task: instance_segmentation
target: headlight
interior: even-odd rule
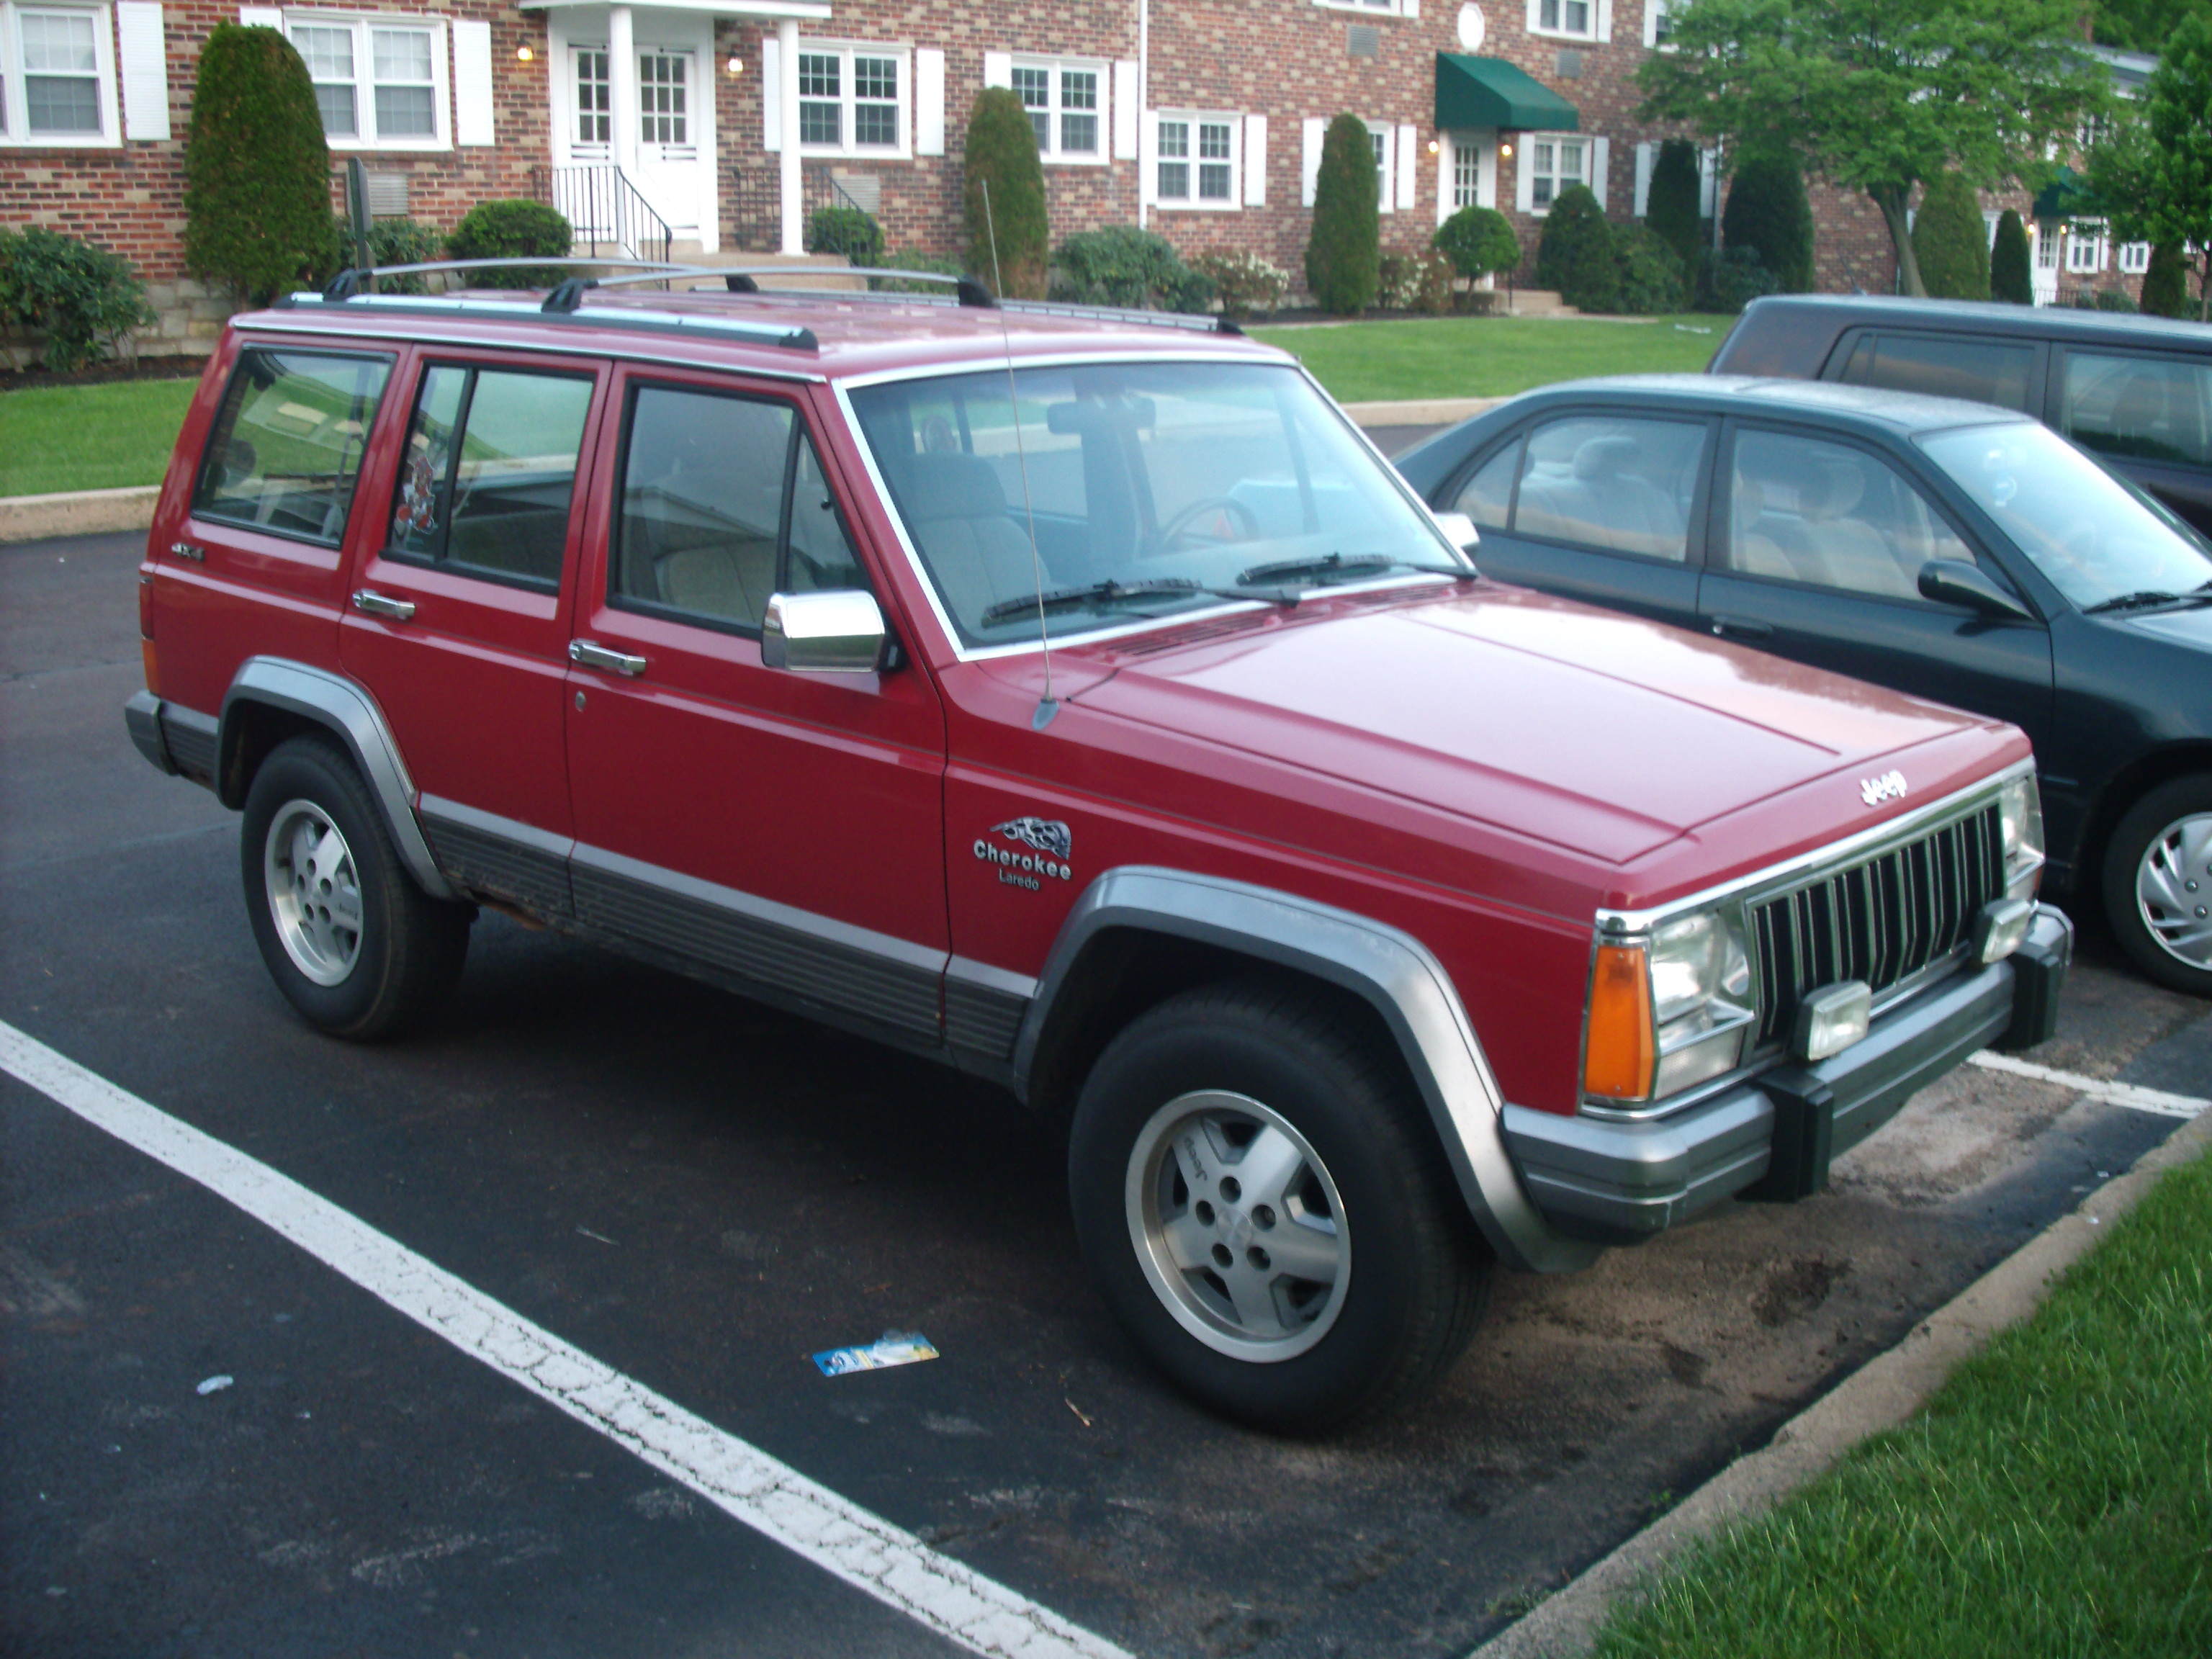
[[[2008,896],[2033,900],[2045,860],[2045,838],[2037,781],[2033,773],[2024,773],[2008,781],[2002,787],[1999,799],[2005,884]]]
[[[1584,1091],[1588,1095],[1626,1103],[1667,1097],[1737,1067],[1753,1022],[1751,973],[1740,912],[1731,908],[1697,913],[1666,922],[1643,942],[1599,945],[1594,963],[1584,1061]]]

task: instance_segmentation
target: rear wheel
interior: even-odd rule
[[[1300,986],[1235,981],[1182,994],[1142,1015],[1109,1044],[1082,1090],[1071,1138],[1071,1196],[1084,1255],[1109,1304],[1145,1353],[1186,1391],[1222,1413],[1279,1431],[1334,1430],[1401,1407],[1430,1388],[1463,1347],[1486,1303],[1492,1263],[1449,1175],[1422,1107],[1396,1062],[1318,993]]]
[[[2212,998],[2212,775],[2198,774],[2175,780],[2148,793],[2118,823],[2107,850],[2103,874],[2105,908],[2117,938],[2137,965],[2152,979],[2173,989]]]

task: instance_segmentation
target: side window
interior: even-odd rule
[[[1875,597],[1923,603],[1917,586],[1919,568],[1932,557],[1974,562],[1971,550],[1914,486],[1881,459],[1853,447],[1786,434],[1747,431],[1737,434],[1731,467],[1728,567],[1737,573],[1834,588]]]
[[[1521,459],[1522,443],[1517,437],[1487,461],[1468,480],[1452,503],[1452,509],[1467,514],[1480,528],[1504,530],[1507,526],[1514,481]]]
[[[2029,402],[2036,348],[2031,344],[1989,340],[1886,333],[1862,337],[1841,377],[1848,383],[1881,386],[1910,392],[1967,399],[2025,411]]]
[[[343,537],[365,445],[392,365],[388,358],[337,356],[252,349],[242,352],[209,437],[193,502],[194,515],[246,526],[334,547]]]
[[[581,437],[595,386],[590,376],[437,364],[423,370],[395,498],[387,556],[450,566],[466,573],[544,587],[557,587],[562,572]]]
[[[1527,441],[1512,527],[1515,532],[1680,563],[1686,559],[1688,521],[1706,434],[1704,424],[1660,419],[1583,416],[1559,420],[1534,429]]]
[[[867,586],[812,446],[792,405],[774,400],[645,385],[633,393],[625,443],[622,505],[611,569],[611,598],[615,603],[682,611],[688,617],[757,630],[771,593],[862,588]]]
[[[2069,350],[2066,354],[2061,431],[2087,448],[2118,457],[2196,466],[2212,466],[2212,363]]]

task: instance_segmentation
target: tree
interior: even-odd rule
[[[1647,197],[1646,227],[1667,243],[1685,271],[1694,272],[1698,267],[1703,242],[1700,228],[1701,185],[1697,147],[1685,139],[1668,139],[1661,145],[1652,168]]]
[[[1769,148],[1738,157],[1722,220],[1724,246],[1754,249],[1760,264],[1774,275],[1778,293],[1809,293],[1814,287],[1814,222],[1802,174],[1793,153]]]
[[[2212,0],[2099,0],[2094,8],[2094,40],[2100,45],[2155,53],[2160,51],[2186,15],[2212,9]]]
[[[1497,210],[1472,205],[1457,210],[1433,234],[1431,246],[1448,257],[1459,274],[1474,283],[1490,274],[1516,270],[1522,255],[1510,222]]]
[[[276,28],[216,23],[199,58],[185,154],[185,264],[193,274],[230,287],[257,305],[322,271],[332,254],[332,201],[328,149],[308,70],[298,52]]]
[[[2154,244],[2142,283],[2140,308],[2146,313],[2172,318],[2186,318],[2189,310],[2186,282],[2186,268],[2179,245],[2171,241]]]
[[[1305,260],[1308,287],[1322,307],[1337,315],[1356,315],[1376,300],[1380,279],[1379,176],[1368,127],[1356,116],[1340,113],[1327,128],[1316,177],[1313,221]]]
[[[2000,216],[1990,254],[1990,297],[1997,301],[2021,305],[2033,304],[2030,243],[2024,223],[2018,211],[2008,208]]]
[[[970,114],[964,149],[964,204],[969,268],[1004,296],[1042,299],[1046,292],[1049,236],[1044,181],[1033,123],[1018,94],[1008,88],[994,88],[979,94]]]
[[[2199,278],[2199,319],[2212,320],[2212,13],[2197,11],[2185,16],[2175,30],[2132,113],[2089,156],[2089,182],[2094,196],[2108,207],[2115,240],[2191,245],[2196,250]]]
[[[2078,0],[1700,0],[1670,13],[1670,51],[1652,55],[1638,70],[1644,119],[1675,121],[1744,150],[1788,145],[1832,185],[1864,192],[1885,217],[1905,293],[1925,294],[1907,227],[1906,207],[1915,185],[1942,170],[1959,170],[1975,186],[2044,177],[2045,142],[2069,143],[2087,116],[2108,114],[2113,101],[2108,71],[2081,48]]]
[[[1538,286],[1559,292],[1566,303],[1585,312],[1611,312],[1618,307],[1620,266],[1612,228],[1590,188],[1578,184],[1562,191],[1553,203],[1541,232],[1535,270]]]
[[[1986,301],[1990,296],[1990,269],[1984,222],[1973,188],[1957,173],[1945,172],[1929,180],[1917,211],[1911,240],[1925,290],[1930,297]]]

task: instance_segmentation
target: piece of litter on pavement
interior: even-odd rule
[[[1086,1429],[1092,1426],[1092,1419],[1087,1415],[1069,1398],[1064,1396],[1064,1402]]]
[[[614,1246],[617,1242],[580,1224],[575,1229],[576,1232],[600,1243]]]
[[[206,1378],[198,1385],[197,1392],[201,1395],[204,1396],[234,1386],[234,1377],[226,1374],[218,1374]]]
[[[911,1364],[939,1358],[938,1349],[921,1333],[887,1332],[872,1345],[823,1351],[811,1357],[824,1376],[830,1376]]]
[[[1678,323],[1673,325],[1675,331],[1700,335],[1709,335],[1712,331],[1711,327],[1682,325]]]

